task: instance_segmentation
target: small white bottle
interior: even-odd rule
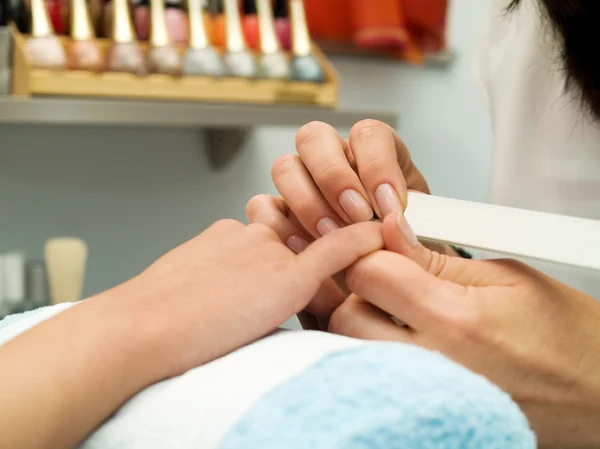
[[[16,252],[3,255],[4,275],[4,303],[8,308],[10,313],[18,308],[23,302],[25,298],[25,254]]]

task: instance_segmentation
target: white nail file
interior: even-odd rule
[[[464,247],[504,254],[510,256],[536,259],[583,268],[600,270],[600,221],[519,209],[432,196],[409,191],[407,208],[405,215],[418,237]]]

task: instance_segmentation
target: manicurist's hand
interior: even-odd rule
[[[208,362],[267,334],[305,307],[318,291],[324,280],[368,254],[383,247],[381,223],[363,223],[348,227],[315,242],[298,255],[287,248],[270,228],[259,224],[246,225],[230,220],[216,223],[203,233],[163,256],[141,274],[119,286],[93,297],[34,327],[0,347],[0,448],[72,448],[116,410],[123,402],[148,385]]]
[[[339,334],[359,338],[403,341],[439,351],[476,372],[483,374],[510,394],[519,403],[537,432],[542,447],[599,447],[600,441],[600,304],[590,297],[556,281],[525,265],[511,260],[476,261],[444,256],[429,250],[418,243],[405,219],[400,215],[386,217],[383,226],[384,240],[389,251],[377,252],[359,261],[347,271],[347,284],[354,294],[335,311],[330,320],[330,330]],[[389,316],[395,317],[408,325],[402,328],[393,323]]]
[[[429,193],[427,183],[412,161],[406,146],[390,126],[374,120],[366,120],[356,124],[352,129],[348,141],[344,140],[332,126],[319,122],[312,122],[302,127],[298,132],[296,138],[297,155],[286,155],[278,159],[272,167],[272,176],[275,186],[298,221],[313,238],[321,237],[334,229],[348,224],[371,220],[375,213],[380,219],[388,214],[402,210],[407,206],[407,189]]]
[[[263,224],[273,229],[284,243],[298,254],[311,242],[335,229],[354,223],[368,221],[376,215],[380,217],[405,209],[407,200],[407,189],[430,193],[426,181],[413,163],[408,149],[392,128],[384,123],[373,120],[365,120],[356,124],[352,129],[348,140],[343,139],[334,128],[325,123],[313,122],[302,127],[297,133],[296,142],[297,155],[286,155],[278,159],[272,167],[272,177],[275,185],[282,197],[260,195],[251,199],[247,206],[247,216],[251,222]],[[325,330],[332,311],[342,303],[348,293],[343,278],[336,277],[335,282],[327,279],[306,311],[298,316],[304,327]],[[444,245],[434,245],[438,252],[456,255],[452,249]]]

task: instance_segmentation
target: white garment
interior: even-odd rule
[[[537,0],[522,0],[518,10],[506,12],[509,0],[491,0],[491,18],[477,58],[477,76],[491,114],[494,134],[491,182],[491,203],[595,219],[600,220],[600,123],[585,115],[575,94],[565,91],[565,77],[560,67],[559,50],[547,23],[543,21]],[[558,279],[590,294],[600,300],[600,273],[579,271],[533,263],[536,267]],[[570,231],[565,229],[565,239]]]

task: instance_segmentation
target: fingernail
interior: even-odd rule
[[[402,210],[402,208],[398,194],[390,184],[382,184],[376,189],[375,194],[376,200],[378,204],[381,214],[382,214],[381,219],[388,215]]]
[[[368,221],[373,217],[373,210],[364,198],[358,191],[351,189],[347,189],[340,194],[339,201],[340,205],[353,223]]]
[[[293,251],[298,254],[302,252],[309,244],[309,242],[303,238],[294,234],[287,239],[287,246]]]
[[[419,244],[418,240],[412,228],[406,219],[402,211],[399,211],[397,217],[397,222],[399,230],[407,241],[411,248],[416,248]]]
[[[339,227],[335,222],[333,219],[326,217],[327,218],[323,218],[318,222],[317,226],[317,230],[320,235],[323,236],[339,228]]]

